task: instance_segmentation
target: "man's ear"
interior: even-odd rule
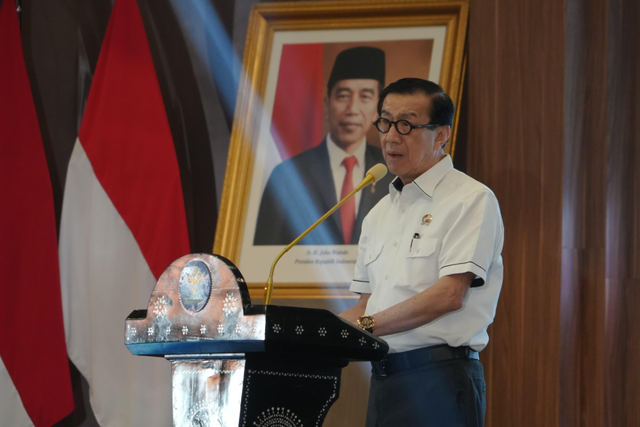
[[[451,127],[447,125],[445,126],[439,126],[437,129],[437,135],[435,141],[435,148],[438,150],[443,148],[449,140],[451,133]]]

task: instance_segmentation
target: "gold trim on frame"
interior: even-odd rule
[[[243,229],[245,223],[254,163],[253,149],[260,123],[260,106],[265,94],[274,33],[278,31],[375,28],[384,27],[406,27],[446,25],[447,29],[439,83],[457,104],[461,98],[465,58],[464,53],[469,7],[468,1],[432,1],[417,0],[388,2],[372,1],[332,1],[265,3],[253,5],[248,27],[243,62],[244,73],[241,77],[233,126],[213,252],[238,263]],[[278,284],[274,291],[274,298],[348,298],[348,284],[305,283],[301,284]],[[252,296],[262,297],[264,283],[253,283],[249,285]],[[453,156],[455,148],[457,129],[457,120],[452,133],[452,140],[446,151]],[[265,270],[265,281],[269,272]]]

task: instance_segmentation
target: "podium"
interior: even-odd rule
[[[251,305],[247,286],[239,270],[228,260],[220,256],[205,254],[191,254],[176,260],[163,273],[152,292],[147,309],[133,311],[125,321],[125,343],[132,354],[163,357],[171,362],[172,378],[173,422],[175,427],[294,427],[321,426],[328,411],[339,395],[341,370],[351,361],[380,360],[388,351],[388,346],[384,341],[325,310],[278,306]]]

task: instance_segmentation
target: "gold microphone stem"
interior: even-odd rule
[[[280,258],[317,226],[342,206],[345,202],[364,187],[375,181],[375,177],[371,174],[368,174],[359,185],[351,192],[330,210],[326,213],[292,242],[284,248],[284,249],[275,259],[271,267],[269,276],[266,283],[265,294],[263,301],[264,305],[270,305],[273,288],[273,278],[275,267]]]

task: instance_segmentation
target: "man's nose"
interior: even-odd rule
[[[391,123],[389,130],[384,136],[390,140],[397,141],[402,135],[398,132],[397,127],[397,123],[393,123],[392,125]]]
[[[349,102],[348,102],[346,111],[349,113],[360,113],[364,111],[365,101],[358,96],[353,96],[355,97],[350,98]]]
[[[387,133],[382,134],[382,141],[386,144],[399,144],[401,135],[399,134],[395,128],[396,127],[392,125]]]
[[[354,98],[350,98],[347,104],[346,109],[345,111],[348,113],[354,113],[357,109],[357,105],[356,107],[357,100]]]

